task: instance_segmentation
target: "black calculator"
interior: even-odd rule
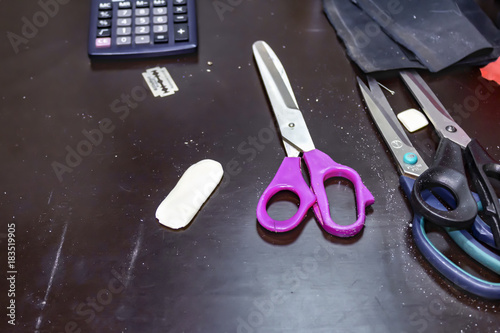
[[[131,58],[165,56],[191,52],[197,50],[197,29],[196,6],[195,0],[135,0],[131,1],[115,0],[92,0],[88,50],[89,56],[93,58]]]

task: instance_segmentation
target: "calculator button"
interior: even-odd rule
[[[167,4],[166,0],[153,0],[153,6],[158,7],[162,7],[167,5]]]
[[[131,17],[132,15],[132,10],[130,9],[120,9],[119,11],[118,9],[117,16],[120,17]]]
[[[166,15],[167,13],[167,8],[165,7],[157,7],[153,8],[153,14],[156,15]]]
[[[111,38],[107,37],[105,38],[96,38],[96,44],[95,42],[96,48],[107,48],[111,46]]]
[[[148,16],[149,14],[149,8],[139,8],[135,10],[135,15],[138,16]]]
[[[116,44],[119,45],[130,45],[131,43],[131,37],[129,36],[119,37],[116,40]]]
[[[99,19],[108,19],[112,17],[112,11],[99,11],[98,16]]]
[[[117,25],[120,26],[130,26],[132,22],[131,18],[122,18],[117,20]]]
[[[136,36],[138,34],[149,34],[150,30],[150,27],[148,26],[138,26],[136,27],[135,28],[135,32]]]
[[[175,41],[188,41],[189,39],[188,25],[186,24],[176,24],[175,27],[174,33]]]
[[[110,2],[102,2],[104,3],[99,3],[99,10],[111,10],[112,8],[112,3]]]
[[[186,14],[187,12],[187,7],[185,6],[175,6],[174,9],[174,14]]]
[[[154,16],[153,19],[153,23],[156,24],[163,24],[167,23],[167,20],[168,22],[167,16]]]
[[[131,27],[118,27],[116,31],[118,36],[123,36],[130,35],[132,30]]]
[[[135,43],[138,44],[149,44],[150,42],[150,36],[148,35],[140,35],[135,37]]]
[[[102,29],[98,29],[97,32],[97,37],[110,37],[111,35],[111,30],[109,28],[106,28]]]
[[[118,4],[118,8],[121,9],[130,9],[132,6],[131,1],[120,1]]]
[[[168,30],[168,26],[166,25],[154,25],[153,28],[153,32],[156,33],[166,33]]]
[[[151,22],[150,21],[149,17],[137,17],[135,20],[135,24],[138,25],[147,25]]]
[[[160,34],[155,34],[154,37],[154,43],[167,43],[168,41],[168,35],[167,33],[164,33]]]
[[[174,23],[184,23],[188,21],[188,19],[187,15],[174,15]]]
[[[136,2],[136,6],[137,8],[141,7],[145,8],[143,7],[149,7],[149,1],[145,0],[137,0]]]
[[[110,20],[100,19],[102,20],[98,20],[97,27],[100,28],[106,28],[111,26],[111,20]]]
[[[187,0],[174,0],[174,5],[185,5],[187,4]]]

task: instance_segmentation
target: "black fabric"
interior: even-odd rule
[[[345,45],[349,57],[366,73],[398,69],[417,68],[426,68],[432,72],[436,72],[453,65],[484,65],[500,56],[500,31],[481,9],[474,0],[323,0],[323,8],[328,19]]]
[[[461,10],[468,19],[485,38],[489,41],[493,48],[492,51],[485,55],[479,55],[467,58],[460,62],[460,64],[484,65],[496,59],[500,56],[500,31],[474,0],[456,0],[456,2],[459,6]]]
[[[380,26],[357,6],[348,0],[323,0],[324,11],[330,22],[336,30],[337,34],[344,42],[348,56],[366,73],[395,69],[408,68],[425,68],[422,64],[415,60],[413,55],[395,42],[383,32]]]
[[[481,51],[486,52],[491,52],[492,46],[466,17],[462,12],[456,2],[449,0],[436,0],[432,1],[412,0],[389,1],[385,0],[357,0],[358,6],[373,19],[381,25],[389,36],[413,52],[419,60],[423,64],[432,72],[437,72],[456,63],[470,55]],[[390,3],[399,5],[391,7]]]

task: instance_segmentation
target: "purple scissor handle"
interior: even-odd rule
[[[281,232],[289,231],[296,227],[304,218],[308,210],[312,206],[316,217],[325,230],[332,235],[342,237],[350,237],[356,235],[363,228],[365,219],[365,208],[375,202],[371,192],[366,188],[357,172],[351,168],[337,163],[324,153],[315,149],[302,154],[310,175],[312,191],[305,181],[302,175],[300,164],[300,157],[285,157],[274,178],[261,197],[257,207],[257,219],[262,226],[270,231]],[[326,180],[333,177],[345,178],[354,185],[357,210],[357,219],[352,225],[340,225],[334,222],[331,217],[328,199],[324,184]],[[291,191],[298,196],[300,201],[298,210],[291,218],[281,221],[272,219],[267,212],[267,206],[272,197],[282,191]]]
[[[320,223],[327,232],[335,236],[348,237],[355,235],[362,229],[365,219],[365,207],[374,203],[374,197],[363,184],[357,172],[350,168],[337,163],[324,153],[316,149],[302,114],[298,106],[285,70],[276,55],[264,41],[258,41],[253,44],[253,52],[279,127],[287,157],[283,161],[274,178],[261,197],[258,203],[256,213],[259,223],[266,229],[276,232],[284,232],[295,228],[304,218],[311,207]],[[344,178],[354,184],[357,210],[357,220],[351,225],[339,225],[332,220],[328,201],[325,189],[325,180],[335,177]],[[272,219],[267,212],[267,207],[273,196],[282,191],[289,191],[297,195],[300,201],[297,212],[291,218],[281,221]],[[311,188],[304,180],[301,169],[301,154],[307,166],[311,182]]]
[[[341,237],[348,237],[353,236],[363,229],[365,218],[365,209],[374,203],[374,197],[363,183],[360,176],[354,169],[337,163],[324,153],[316,149],[305,153],[304,152],[303,157],[309,170],[312,189],[316,195],[317,203],[313,208],[316,216],[323,227],[330,234]],[[340,225],[334,222],[331,217],[328,199],[324,184],[326,180],[333,177],[345,178],[353,184],[355,192],[357,212],[357,219],[353,224],[347,225]]]
[[[316,202],[316,197],[303,178],[301,170],[301,157],[285,157],[275,176],[260,198],[258,203],[256,212],[257,218],[260,224],[269,231],[280,232],[284,232],[289,231],[298,226],[305,216],[307,212]],[[292,192],[298,196],[300,201],[298,210],[293,216],[286,220],[280,221],[272,219],[267,212],[267,207],[270,200],[278,193],[283,191],[288,191]]]

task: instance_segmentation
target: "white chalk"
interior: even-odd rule
[[[174,229],[179,229],[187,226],[213,192],[220,182],[223,176],[223,169],[221,163],[209,159],[205,159],[189,167],[182,176],[174,188],[161,203],[156,211],[156,217],[162,225]]]
[[[400,121],[405,127],[409,132],[414,132],[428,125],[428,121],[423,113],[415,109],[409,109],[402,112],[397,115],[397,116]]]

